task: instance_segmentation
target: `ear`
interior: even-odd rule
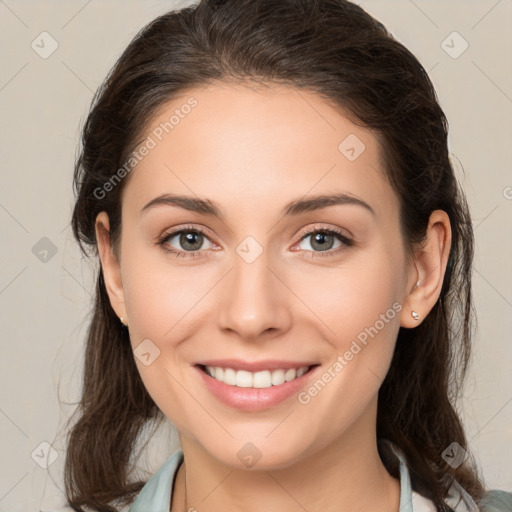
[[[117,315],[127,323],[124,294],[122,283],[120,264],[118,258],[114,253],[111,243],[109,220],[107,213],[103,211],[98,214],[96,218],[95,225],[96,237],[103,275],[104,281],[111,305]]]
[[[425,244],[415,252],[413,261],[410,269],[407,290],[411,290],[404,300],[404,306],[401,313],[400,326],[407,328],[414,328],[422,322],[434,306],[440,295],[451,246],[451,228],[448,214],[441,210],[436,210],[430,215]],[[414,310],[419,316],[417,320],[411,315]]]

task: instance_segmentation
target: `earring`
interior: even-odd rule
[[[123,326],[127,326],[128,324],[125,322],[123,317],[120,317],[120,320]]]
[[[412,310],[411,314],[414,319],[417,320],[419,319],[419,314],[417,312],[413,311]]]

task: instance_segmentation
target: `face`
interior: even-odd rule
[[[176,425],[182,438],[227,465],[242,467],[244,453],[260,454],[259,467],[278,468],[310,456],[343,439],[357,440],[375,430],[376,395],[389,367],[402,316],[400,311],[412,279],[399,226],[399,200],[384,175],[377,138],[367,129],[355,125],[314,93],[278,86],[262,89],[212,84],[207,89],[194,89],[161,108],[146,133],[151,148],[129,176],[123,194],[118,290],[109,291],[114,310],[127,319],[137,367],[146,388],[162,412]],[[198,368],[197,363],[225,359],[254,363],[278,361],[277,368],[315,366],[298,379],[264,388],[244,388],[216,381]],[[313,197],[339,195],[339,202],[311,202]],[[191,198],[188,202],[162,200],[165,194]],[[193,202],[200,199],[210,208],[194,209]],[[162,129],[178,108],[172,128]],[[188,100],[195,107],[183,109]]]

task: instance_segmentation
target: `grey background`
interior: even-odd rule
[[[93,287],[94,264],[83,260],[72,237],[69,224],[73,201],[71,177],[79,133],[94,91],[136,32],[157,15],[187,2],[143,1],[40,1],[0,0],[0,63],[1,153],[0,220],[2,231],[0,289],[2,336],[0,364],[0,512],[48,510],[62,502],[62,467],[65,451],[63,425],[79,395],[83,343]],[[512,68],[512,0],[486,1],[366,0],[359,3],[382,22],[419,58],[431,77],[450,124],[450,152],[471,206],[477,243],[474,271],[475,303],[479,321],[471,370],[460,407],[470,442],[489,487],[512,491],[512,381],[511,377],[512,357],[512,172]],[[174,429],[169,423],[156,436],[140,469],[156,470],[177,445]],[[40,466],[51,445],[57,458],[48,469]],[[40,54],[51,50],[52,39],[39,34],[47,31],[59,46],[47,59]],[[459,56],[465,40],[470,46]]]

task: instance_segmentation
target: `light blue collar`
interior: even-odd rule
[[[180,447],[147,482],[127,512],[169,512],[175,477],[178,469],[184,459],[183,451]],[[399,461],[400,483],[400,501],[399,512],[414,512],[413,507],[411,482],[409,473],[405,459],[400,449],[392,443],[390,443],[391,448]]]
[[[412,490],[409,472],[403,455],[396,445],[389,443],[390,446],[399,461],[400,481],[400,493],[399,512],[413,512],[412,495]]]
[[[171,496],[174,485],[174,479],[178,469],[184,459],[184,455],[181,448],[176,451],[150,479],[146,483],[127,512],[169,512],[170,508]]]

